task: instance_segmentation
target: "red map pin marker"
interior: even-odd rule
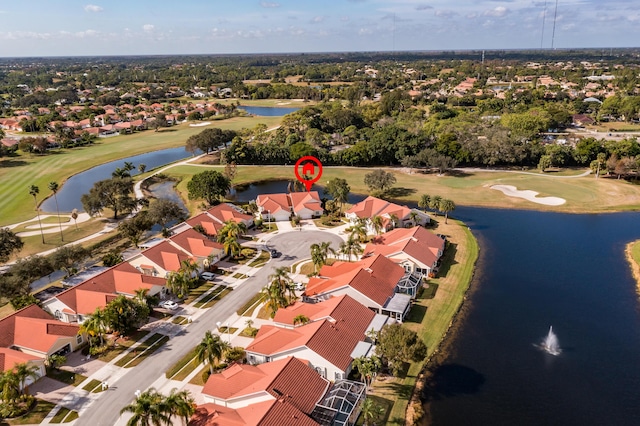
[[[304,156],[297,161],[294,168],[294,172],[297,179],[304,184],[308,192],[309,192],[313,184],[321,178],[322,174],[322,164],[315,156]],[[303,172],[299,172],[301,168]]]

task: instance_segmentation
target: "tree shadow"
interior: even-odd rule
[[[469,177],[474,176],[474,173],[469,172],[464,170],[456,169],[454,170],[449,170],[444,174],[446,175],[454,177]]]
[[[449,242],[442,257],[440,261],[440,266],[437,273],[436,277],[442,277],[446,276],[448,272],[452,265],[457,264],[455,260],[455,255],[457,251],[457,244]]]
[[[178,131],[176,130],[178,129],[160,129],[162,130],[158,130],[157,133],[174,132]]]
[[[23,166],[27,164],[27,162],[23,160],[10,159],[6,159],[1,161],[0,162],[0,168],[9,168]]]
[[[422,305],[414,304],[411,309],[405,320],[406,323],[414,323],[421,324],[424,317],[427,311],[427,307]]]
[[[484,375],[469,367],[458,364],[444,364],[437,367],[426,381],[422,396],[425,401],[431,401],[454,397],[463,394],[473,394],[478,392],[486,380]]]
[[[416,193],[416,190],[412,188],[398,187],[393,187],[386,191],[384,194],[385,197],[392,197],[390,198],[403,197],[408,196],[413,194]]]

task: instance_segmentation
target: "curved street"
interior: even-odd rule
[[[75,401],[79,407],[80,416],[75,425],[98,426],[112,426],[118,422],[120,409],[133,401],[136,390],[144,390],[153,385],[160,377],[164,378],[165,371],[198,344],[207,330],[216,331],[216,322],[223,322],[232,315],[266,285],[269,276],[275,267],[289,266],[299,261],[310,257],[309,245],[327,241],[332,242],[332,247],[336,249],[343,240],[338,234],[339,230],[334,228],[326,231],[303,229],[313,225],[305,225],[301,231],[295,230],[280,231],[276,234],[267,234],[256,246],[268,249],[275,248],[283,253],[279,259],[272,259],[255,274],[237,287],[213,307],[207,310],[196,320],[173,337],[161,348],[139,365],[126,371],[120,378],[111,382],[109,389],[93,402],[83,401]]]

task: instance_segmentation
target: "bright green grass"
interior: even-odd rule
[[[239,130],[243,128],[252,128],[259,123],[265,123],[269,128],[279,124],[281,117],[236,117],[222,121],[215,121],[209,126],[191,127],[187,124],[182,124],[158,132],[147,131],[97,140],[94,145],[66,150],[61,149],[44,156],[34,156],[27,154],[16,157],[3,158],[0,162],[0,226],[31,219],[34,215],[34,200],[29,194],[29,185],[37,185],[41,191],[36,200],[40,202],[51,193],[47,188],[49,182],[56,181],[61,184],[70,176],[97,165],[107,162],[147,152],[184,145],[189,136],[199,133],[207,127],[218,127],[224,129]]]
[[[121,367],[130,368],[138,365],[168,341],[169,337],[156,333],[132,351],[116,362],[116,365]]]
[[[633,258],[638,265],[639,267],[640,265],[640,240],[638,240],[633,243],[631,251]]]
[[[198,302],[194,304],[194,307],[202,309],[209,308],[213,306],[220,300],[225,297],[228,293],[232,291],[232,288],[226,287],[219,291],[215,290],[211,293],[206,296]]]
[[[53,417],[50,422],[54,424],[65,423],[71,422],[79,417],[78,413],[65,407],[61,407],[57,413]]]
[[[96,379],[92,379],[91,381],[82,388],[85,390],[92,393],[98,393],[102,392],[102,387],[101,385],[102,381]]]
[[[199,365],[199,363],[196,358],[196,349],[194,348],[179,360],[171,367],[167,370],[165,374],[166,378],[170,379],[179,380],[183,380],[194,369]]]
[[[263,301],[264,296],[262,292],[259,292],[255,295],[240,308],[235,312],[240,316],[251,316],[256,307]]]

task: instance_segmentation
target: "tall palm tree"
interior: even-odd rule
[[[99,338],[100,346],[104,345],[104,335],[108,329],[108,321],[107,316],[104,310],[98,307],[97,307],[93,313],[86,318],[80,326],[79,333],[86,333],[89,337],[89,345],[92,346],[92,337],[96,337]]]
[[[48,184],[49,191],[50,189],[53,193],[56,205],[57,214],[58,218],[60,233],[61,237],[61,241],[64,241],[62,229],[61,224],[59,209],[57,198],[57,192],[59,188],[58,182],[52,181]]]
[[[138,170],[140,174],[143,174],[146,170],[146,164],[142,163],[141,162],[138,166]]]
[[[39,187],[35,185],[31,185],[30,188],[29,193],[34,199],[36,211],[41,233],[42,241],[43,245],[45,242],[44,235],[40,218],[38,205],[37,200],[37,196],[39,193]]]
[[[389,218],[394,228],[395,228],[399,227],[401,222],[399,218],[395,213],[391,213],[389,216]]]
[[[158,392],[155,388],[152,388],[142,393],[130,404],[120,410],[121,415],[126,412],[134,413],[127,423],[127,426],[159,426],[163,424],[171,425],[171,416],[168,414],[169,408],[166,403],[164,396]]]
[[[203,339],[196,347],[196,357],[199,362],[207,362],[211,373],[213,373],[215,364],[216,366],[224,355],[226,351],[230,350],[230,345],[222,340],[219,336],[214,334],[209,330],[207,330]]]
[[[419,215],[416,211],[412,211],[409,213],[409,217],[413,224],[413,226],[417,226],[418,225],[418,221]]]
[[[380,235],[384,225],[384,221],[382,217],[377,215],[371,218],[371,223],[373,227],[375,233],[378,237]]]
[[[181,261],[179,270],[182,272],[186,273],[189,277],[193,277],[197,272],[199,268],[198,264],[194,261],[191,259],[185,259]]]
[[[351,256],[353,255],[357,256],[363,252],[360,242],[355,239],[350,235],[346,242],[341,243],[340,248],[340,252],[348,256],[348,260],[351,261]]]
[[[285,308],[294,302],[297,298],[292,280],[289,275],[289,269],[286,267],[279,267],[274,270],[274,273],[269,276],[269,283],[263,290],[265,297],[268,311],[269,310],[272,318],[274,317],[276,312],[279,308]]]
[[[279,285],[270,284],[266,286],[262,289],[263,297],[265,301],[265,305],[267,310],[272,318],[276,315],[275,314],[280,307],[284,307],[288,306],[286,295],[282,289]]]
[[[165,399],[164,402],[168,409],[169,410],[167,414],[170,416],[176,416],[180,418],[182,424],[188,423],[190,417],[194,414],[196,405],[194,399],[188,390],[178,391],[175,387]],[[172,424],[171,422],[166,424]]]
[[[434,195],[434,196],[430,198],[429,205],[429,206],[434,212],[435,214],[439,208],[440,203],[442,199],[442,197],[438,195]]]
[[[20,394],[27,393],[26,384],[27,380],[30,378],[35,381],[38,377],[38,367],[32,364],[24,363],[19,363],[15,365],[13,370],[19,383],[20,387]]]
[[[19,378],[14,371],[10,370],[0,373],[0,398],[3,402],[8,403],[12,402],[18,399],[20,395],[20,382]]]
[[[170,272],[167,278],[166,287],[179,298],[181,299],[187,295],[189,291],[192,278],[187,273],[180,271],[175,272]]]
[[[328,258],[329,253],[335,254],[335,250],[331,248],[331,242],[323,242],[319,244],[315,243],[310,246],[311,254],[311,258],[315,268],[316,272],[323,266],[325,265]]]
[[[439,210],[443,212],[445,215],[445,224],[447,223],[448,215],[451,211],[455,210],[456,207],[454,202],[451,200],[447,199],[443,199],[439,204]]]
[[[365,240],[367,235],[366,222],[367,221],[363,221],[359,220],[351,227],[351,231],[350,238],[353,238],[358,241],[361,242]]]
[[[426,212],[430,205],[430,199],[431,199],[430,195],[426,194],[423,194],[419,200],[418,202],[418,206],[424,210],[426,214]]]
[[[361,414],[364,421],[363,425],[367,426],[373,421],[377,419],[383,415],[385,411],[383,407],[381,407],[374,402],[371,398],[366,398],[363,402],[361,406]]]

